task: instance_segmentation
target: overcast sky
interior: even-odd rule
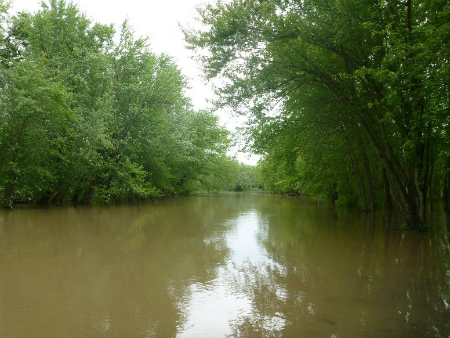
[[[179,25],[185,26],[196,26],[196,7],[211,0],[123,0],[119,1],[111,0],[72,0],[91,20],[104,24],[113,24],[118,31],[126,18],[134,28],[136,37],[144,36],[149,37],[150,44],[152,51],[158,54],[165,53],[173,57],[181,69],[184,75],[188,77],[191,89],[187,93],[197,110],[210,107],[207,101],[213,98],[213,93],[210,87],[203,81],[199,67],[192,59],[192,52],[188,51],[182,34]],[[40,8],[41,0],[12,0],[13,9],[17,11],[24,10],[34,12]],[[221,123],[232,130],[236,124],[236,119],[223,112],[219,114]],[[252,164],[256,163],[256,158],[249,158],[239,153],[238,158],[242,161]]]

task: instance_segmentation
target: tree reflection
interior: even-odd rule
[[[446,221],[439,220],[429,233],[412,233],[395,230],[395,217],[388,223],[383,215],[364,214],[352,209],[338,209],[326,203],[307,199],[242,194],[172,200],[150,205],[122,206],[103,208],[73,208],[22,210],[3,213],[0,230],[0,336],[67,336],[74,331],[80,336],[98,335],[113,336],[197,336],[203,323],[220,324],[210,335],[241,337],[327,337],[450,336],[450,247]]]
[[[180,199],[147,205],[123,206],[99,208],[73,208],[14,210],[4,218],[0,235],[0,261],[2,268],[0,279],[0,335],[11,336],[29,336],[31,329],[34,336],[66,336],[72,331],[83,337],[92,334],[115,336],[153,336],[172,337],[176,335],[186,316],[182,304],[188,293],[190,284],[194,281],[200,282],[214,278],[218,266],[223,265],[229,252],[224,241],[226,219],[236,216],[243,206],[228,200],[225,195],[221,200],[221,208],[214,208],[211,203],[218,203],[207,197]],[[27,323],[17,327],[18,322]]]
[[[392,223],[383,222],[383,215],[367,215],[335,209],[331,206],[320,208],[299,207],[299,203],[286,202],[282,213],[271,206],[262,206],[260,212],[268,215],[268,227],[266,236],[259,236],[260,243],[274,263],[256,266],[249,263],[240,270],[233,286],[237,291],[245,293],[252,303],[252,312],[233,325],[233,336],[359,336],[371,337],[386,336],[449,336],[450,256],[448,235],[443,235],[438,231],[426,233],[396,231]]]

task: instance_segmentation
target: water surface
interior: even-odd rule
[[[11,211],[0,211],[0,337],[357,337],[446,337],[450,335],[450,250],[447,218],[439,209],[429,222],[434,225],[429,233],[411,233],[398,230],[399,220],[386,221],[383,214],[364,214],[355,209],[335,207],[323,201],[258,194],[226,194],[217,196],[201,196],[128,206],[45,208],[17,208]]]

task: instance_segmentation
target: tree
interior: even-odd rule
[[[218,90],[221,98],[219,103],[250,111],[255,125],[265,125],[274,104],[278,102],[278,115],[281,120],[288,120],[295,114],[302,125],[317,119],[320,125],[332,124],[334,129],[338,129],[347,145],[349,154],[356,153],[353,144],[370,145],[387,177],[391,194],[406,224],[412,229],[418,229],[425,220],[426,200],[431,174],[448,116],[449,103],[448,86],[441,74],[448,74],[448,25],[450,13],[448,1],[433,1],[409,0],[404,2],[367,0],[363,1],[346,0],[331,2],[323,0],[293,1],[236,0],[229,3],[218,2],[204,7],[199,13],[205,29],[185,32],[187,40],[199,53],[208,78],[223,76],[225,85]],[[326,98],[328,104],[310,105],[315,97]],[[444,41],[440,46],[434,41]]]
[[[226,152],[229,146],[229,132],[224,128],[219,126],[218,119],[212,112],[206,111],[186,111],[183,115],[179,115],[176,121],[175,134],[179,136],[178,142],[176,144],[177,151],[170,152],[177,157],[173,159],[174,167],[173,173],[175,193],[186,195],[195,192],[200,192],[204,191],[209,192],[224,190],[230,180],[233,172],[230,165],[231,160],[226,156]]]
[[[0,3],[2,23],[0,33],[0,189],[4,206],[11,207],[14,202],[20,200],[41,203],[79,203],[129,201],[164,196],[186,195],[203,191],[218,191],[228,186],[233,174],[233,161],[226,156],[229,135],[212,112],[195,111],[185,94],[187,82],[173,59],[166,55],[157,55],[151,51],[146,38],[136,39],[128,22],[123,23],[119,43],[114,42],[114,27],[93,22],[72,3],[64,0],[49,0],[34,14],[23,12],[12,18],[6,18],[8,9]]]
[[[25,61],[23,62],[15,62],[10,70],[3,70],[0,97],[0,186],[4,187],[3,207],[11,207],[14,199],[18,198],[33,199],[54,182],[56,178],[52,169],[48,164],[54,159],[61,159],[59,151],[61,139],[66,132],[73,119],[73,113],[68,107],[71,96],[65,87],[54,78],[43,66],[40,62]]]
[[[110,91],[110,65],[108,51],[111,47],[114,31],[112,27],[93,23],[82,14],[74,4],[63,1],[52,0],[48,3],[42,2],[42,9],[34,14],[21,13],[13,20],[10,36],[18,47],[22,60],[42,60],[42,65],[51,76],[64,85],[71,95],[69,106],[73,113],[73,119],[64,126],[66,131],[57,141],[59,145],[58,152],[48,163],[54,178],[36,197],[41,203],[60,202],[70,199],[76,202],[80,201],[88,202],[93,192],[89,185],[95,174],[104,169],[100,151],[110,144],[105,127],[108,111],[107,101]]]

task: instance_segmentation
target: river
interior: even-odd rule
[[[430,218],[431,232],[419,233],[399,230],[399,219],[388,221],[383,213],[365,214],[354,208],[338,208],[321,200],[260,194],[229,194],[201,196],[138,204],[100,207],[24,207],[0,211],[0,337],[324,337],[450,337],[450,263],[449,222],[441,209]]]

